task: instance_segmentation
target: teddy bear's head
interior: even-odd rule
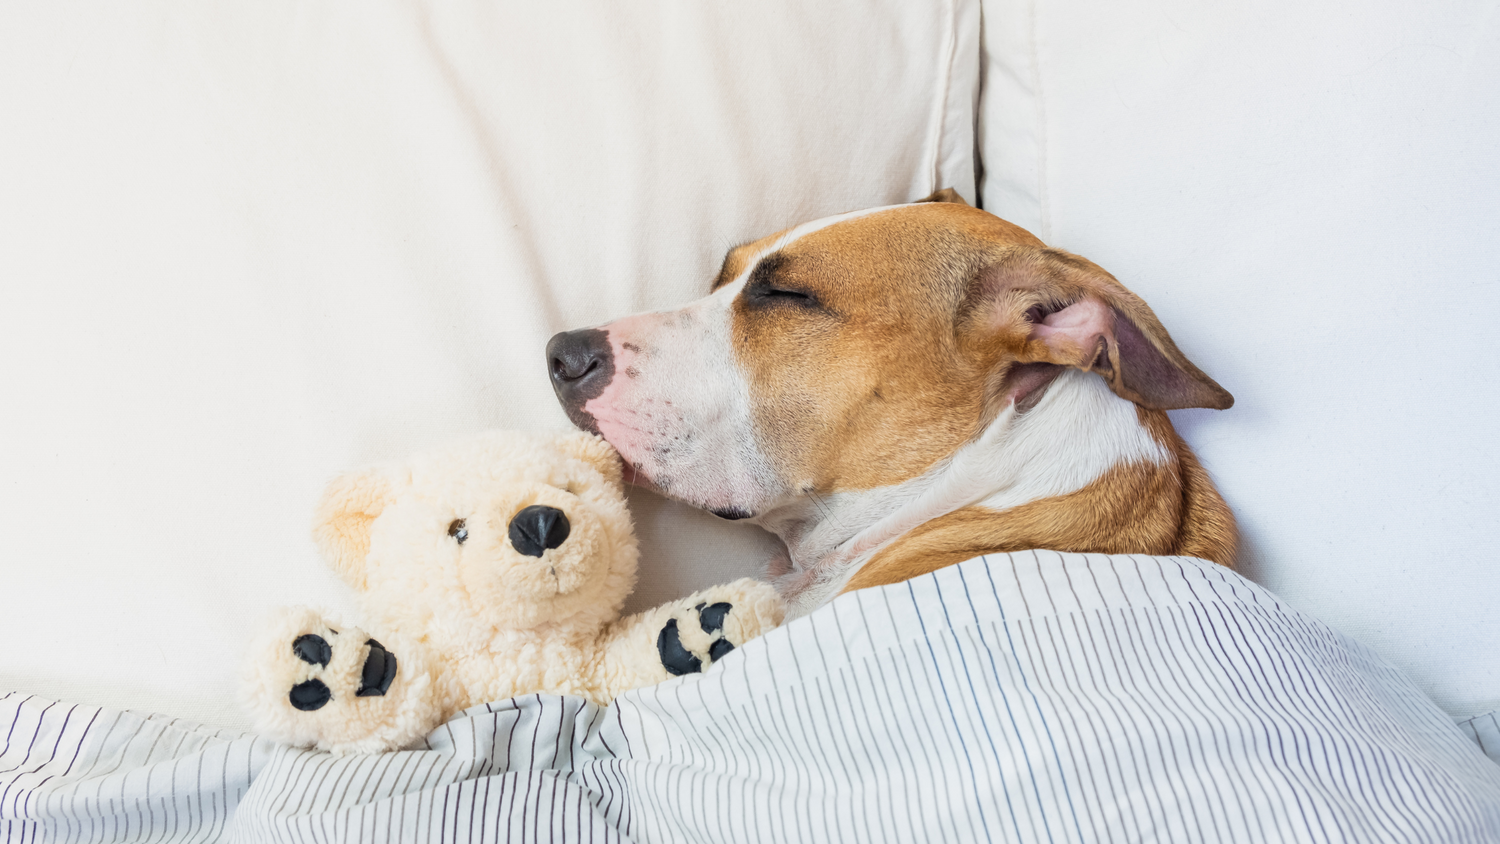
[[[366,610],[410,634],[418,631],[451,644],[481,646],[501,631],[555,625],[589,630],[615,619],[635,580],[638,549],[624,500],[619,457],[601,438],[585,433],[539,434],[500,431],[487,433],[395,464],[347,474],[330,484],[317,511],[313,535],[328,562],[362,597]]]

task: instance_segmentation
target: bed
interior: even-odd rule
[[[1173,420],[1215,477],[1243,527],[1240,572],[1424,695],[1474,751],[1500,754],[1500,614],[1495,613],[1496,377],[1485,364],[1500,302],[1492,268],[1500,263],[1500,161],[1490,141],[1500,131],[1499,32],[1485,3],[1270,3],[1229,10],[1156,0],[1086,5],[1073,0],[691,4],[673,0],[423,4],[385,0],[199,5],[163,0],[121,6],[21,0],[0,8],[0,526],[0,689],[15,725],[55,700],[35,728],[66,711],[132,719],[272,759],[233,704],[240,648],[271,607],[296,601],[349,609],[306,537],[313,501],[334,473],[487,427],[562,428],[540,355],[549,334],[701,296],[729,246],[819,215],[916,198],[943,186],[1111,270],[1152,305],[1184,351],[1238,397],[1230,412],[1175,411]],[[773,547],[767,536],[637,492],[630,498],[645,549],[636,609],[758,569]],[[37,784],[10,779],[0,814],[15,837],[36,805]],[[10,738],[4,746],[12,778],[39,763]],[[572,710],[544,700],[527,717]]]
[[[0,701],[0,722],[16,737],[0,759],[1,799],[11,795],[10,828],[57,840],[213,839],[264,841],[1110,841],[1488,841],[1500,830],[1500,771],[1409,680],[1382,659],[1221,567],[1196,559],[1023,552],[976,559],[905,583],[859,591],[746,645],[706,672],[628,693],[605,709],[578,698],[535,695],[473,707],[429,735],[419,750],[339,757],[220,733],[166,719],[12,696]]]

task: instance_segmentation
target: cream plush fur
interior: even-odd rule
[[[622,620],[618,612],[635,582],[638,549],[623,495],[620,460],[611,447],[593,435],[574,432],[554,435],[491,432],[408,460],[339,477],[327,488],[315,519],[314,536],[327,561],[359,594],[369,632],[300,607],[282,612],[252,648],[244,698],[260,732],[283,741],[338,752],[368,752],[406,747],[457,712],[474,705],[527,693],[574,694],[604,705],[626,690],[706,667],[739,644],[782,623],[785,608],[770,585],[743,579]],[[534,505],[566,521],[565,539],[554,525],[546,547],[517,538],[513,528]]]

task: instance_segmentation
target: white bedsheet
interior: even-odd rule
[[[1022,553],[978,559],[901,584],[853,593],[734,652],[708,672],[629,693],[604,710],[574,698],[532,696],[471,709],[431,734],[422,750],[340,758],[209,733],[165,719],[10,697],[0,701],[0,726],[9,730],[0,762],[0,836],[11,840],[478,841],[803,842],[1023,841],[1028,842],[1484,842],[1500,840],[1500,768],[1405,677],[1373,653],[1226,570],[1195,559]]]

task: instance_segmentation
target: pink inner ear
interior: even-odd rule
[[[1085,298],[1047,316],[1032,328],[1031,337],[1042,342],[1054,355],[1054,362],[1086,367],[1090,364],[1100,337],[1113,338],[1115,319],[1114,311],[1100,300]]]
[[[1087,297],[1043,318],[1031,328],[1030,339],[1044,345],[1048,362],[1100,373],[1116,394],[1145,407],[1162,410],[1192,407],[1228,408],[1234,400],[1227,392],[1188,364],[1188,369],[1170,359],[1149,340],[1137,325],[1099,299]]]

